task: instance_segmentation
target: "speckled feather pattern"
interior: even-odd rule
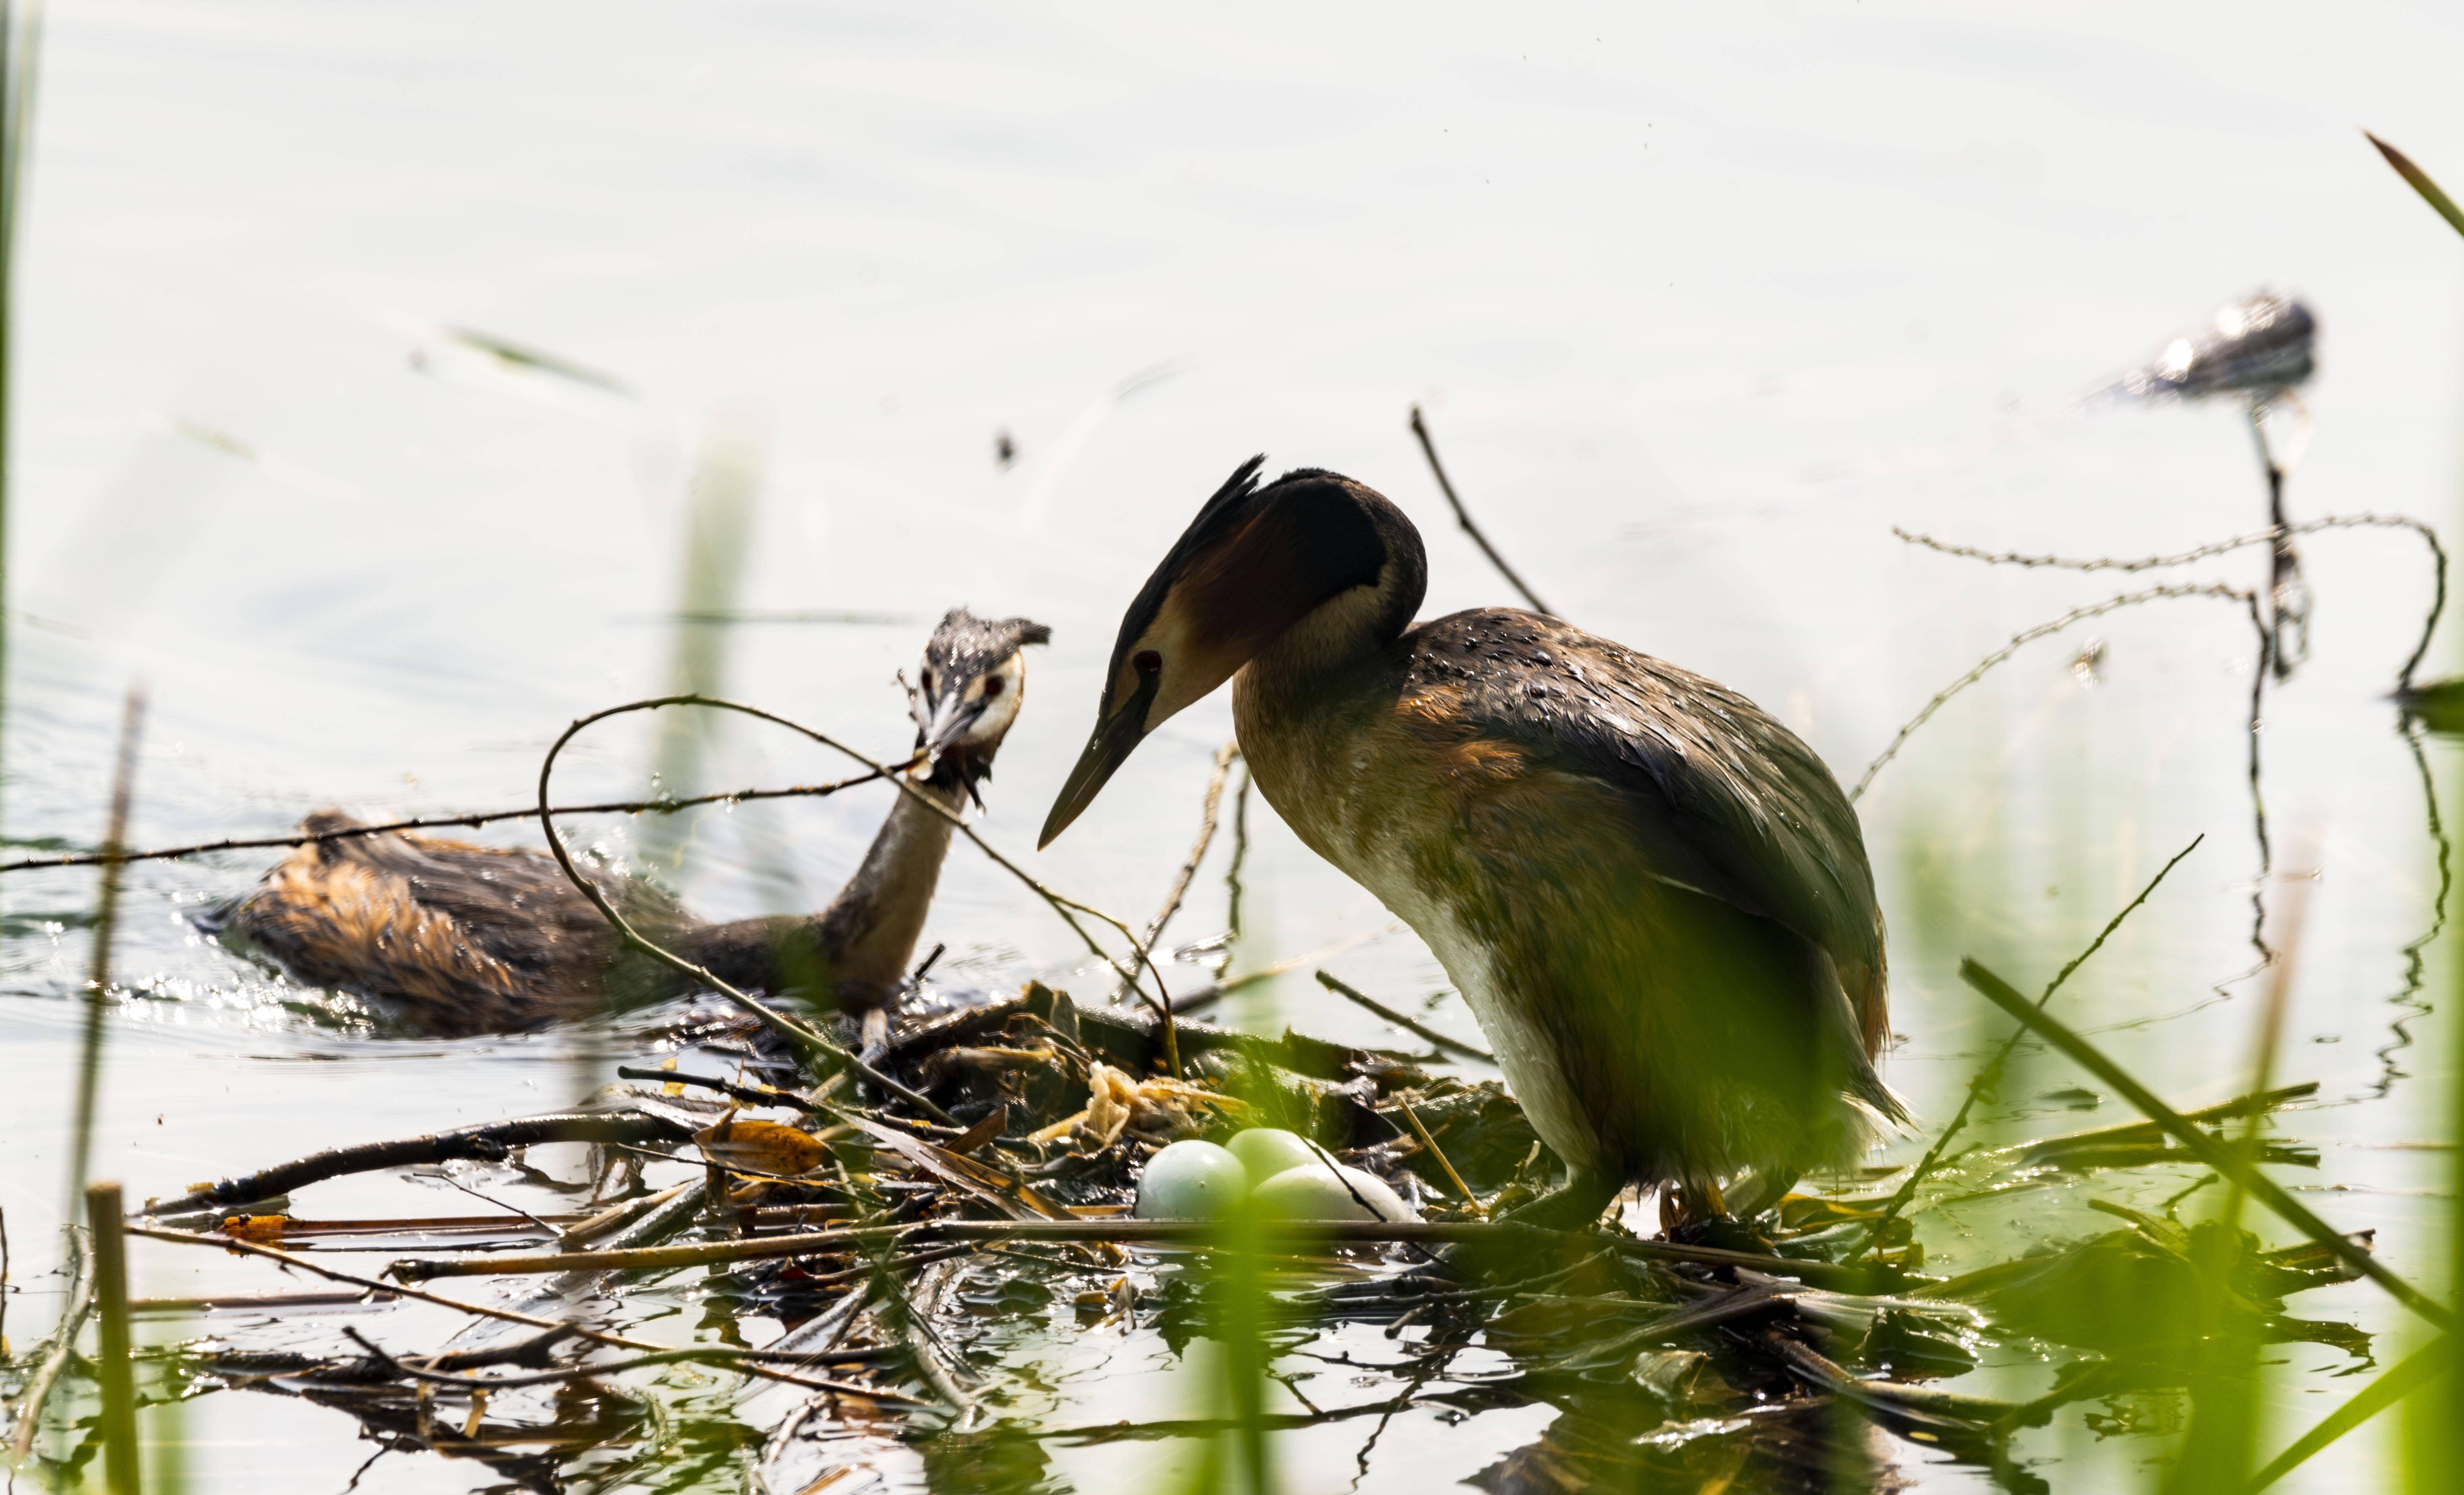
[[[1805,744],[1734,691],[1552,619],[1510,609],[1478,609],[1421,624],[1368,656],[1311,669],[1286,651],[1262,654],[1236,682],[1236,720],[1262,790],[1304,839],[1420,932],[1472,1004],[1542,1136],[1573,1166],[1639,1182],[1707,1181],[1748,1167],[1807,1167],[1844,1161],[1868,1141],[1873,1118],[1899,1113],[1869,1063],[1886,1029],[1882,934],[1859,830],[1837,782]]]
[[[677,989],[681,979],[642,956],[626,955],[612,928],[546,854],[394,832],[301,846],[214,922],[305,983],[354,993],[381,1003],[418,1028],[444,1036],[516,1030],[658,998]],[[626,876],[597,876],[595,883],[642,933],[738,988],[783,992],[817,981],[845,1007],[877,1005],[894,998],[926,919],[952,832],[948,816],[989,773],[999,737],[957,743],[897,796],[856,874],[822,912],[708,923],[695,918],[652,885]],[[1048,628],[1025,619],[982,620],[960,608],[947,614],[927,645],[924,666],[941,680],[972,680],[999,669],[1023,646],[1048,641]],[[317,835],[360,824],[337,810],[308,816],[301,829]]]

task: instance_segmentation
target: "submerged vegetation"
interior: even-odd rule
[[[1895,1488],[1903,1462],[1948,1463],[2007,1491],[2063,1489],[2058,1438],[2131,1440],[2150,1488],[2253,1492],[2287,1477],[2370,1418],[2412,1400],[2410,1489],[2447,1489],[2462,1468],[2451,1305],[2464,1286],[2464,1233],[2446,1196],[2455,1271],[2419,1283],[2280,1181],[2320,1167],[2296,1129],[2320,1089],[2283,1052],[2284,994],[2299,959],[2300,899],[2277,895],[2256,733],[2269,690],[2299,664],[2313,605],[2290,540],[2347,528],[2409,528],[2428,545],[2438,585],[2419,643],[2391,682],[2409,719],[2453,731],[2456,684],[2415,682],[2445,604],[2446,554],[2431,525],[2376,513],[2291,521],[2264,412],[2292,387],[2271,383],[2253,404],[2272,511],[2266,529],[2173,555],[2123,560],[1995,553],[1909,533],[1909,542],[1984,562],[2078,572],[2166,570],[2268,544],[2270,587],[2176,582],[2093,600],[2016,635],[1923,705],[1855,785],[1860,795],[1952,697],[2033,643],[2127,606],[2201,597],[2249,617],[2253,940],[2265,977],[2249,1055],[2218,1056],[2239,1093],[2179,1110],[2063,1015],[2060,995],[2202,844],[2186,846],[2064,965],[2044,974],[1961,968],[1996,1023],[1959,1105],[1892,1164],[1802,1187],[1752,1214],[1654,1233],[1635,1209],[1588,1231],[1541,1229],[1505,1217],[1562,1180],[1550,1153],[1474,1047],[1323,969],[1316,979],[1428,1047],[1385,1048],[1245,1032],[1188,1016],[1234,988],[1249,785],[1232,748],[1214,758],[1196,844],[1142,930],[1032,878],[939,801],[926,801],[1077,934],[1093,961],[1076,994],[1041,982],[978,1002],[910,1006],[882,1031],[727,983],[633,925],[574,857],[560,816],[674,813],[700,803],[824,795],[901,771],[773,712],[718,698],[718,645],[679,639],[675,693],[577,719],[540,762],[537,806],[134,852],[123,846],[141,716],[132,694],[105,840],[0,868],[100,868],[75,1194],[82,1190],[120,877],[128,862],[536,816],[558,864],[633,953],[674,969],[695,991],[610,1031],[614,1079],[571,1109],[287,1156],[121,1211],[102,1184],[91,1233],[70,1230],[64,1309],[45,1339],[7,1347],[14,1453],[49,1487],[137,1487],[136,1435],[205,1395],[290,1397],[388,1454],[470,1460],[506,1489],[1066,1489],[1062,1452],[1172,1443],[1188,1489],[1356,1486],[1393,1458],[1397,1421],[1530,1408],[1529,1437],[1458,1479],[1492,1492]],[[832,784],[555,806],[557,756],[599,720],[643,711],[743,715],[840,751],[865,771]],[[1165,1147],[1280,1128],[1394,1193],[1274,1216],[1252,1191],[1196,1220],[1138,1207],[1144,1170]],[[218,1250],[265,1268],[263,1288],[210,1300],[130,1299],[122,1228],[147,1249]],[[2118,1096],[2132,1117],[2018,1135],[1980,1111],[2057,1073],[2087,1105]],[[2094,1231],[1981,1243],[1962,1209],[2062,1192],[2099,1219]],[[1215,840],[1229,792],[1228,933],[1174,953],[1161,942]],[[2298,1345],[2331,1355],[2342,1404],[2289,1425],[2263,1398],[2269,1358]],[[1171,1364],[1169,1396],[1097,1421],[1056,1417],[1062,1385],[1131,1371]],[[403,1205],[376,1218],[324,1218],[300,1203],[319,1184],[391,1175]],[[2365,1283],[2420,1324],[2395,1352],[2355,1323],[2349,1295],[2307,1310],[2304,1294]],[[695,553],[684,596],[697,617],[734,607],[726,555]],[[662,785],[679,785],[708,737],[680,728],[661,737]],[[2408,1010],[2426,1009],[2421,951],[2444,925],[2444,840],[2436,924],[2408,950]],[[2154,1209],[2099,1192],[2124,1176],[2179,1182]],[[1530,595],[1437,471],[1457,519],[1519,591]],[[1295,1467],[1321,1432],[1344,1440],[1349,1467]],[[130,1314],[193,1324],[129,1353]],[[1215,956],[1210,984],[1175,995],[1165,969]],[[441,1183],[489,1209],[442,1215],[423,1206]],[[650,835],[646,860],[671,871],[689,838]],[[2428,176],[2382,144],[2421,193],[2464,229]],[[733,488],[713,553],[741,548]],[[558,362],[505,343],[495,353],[529,368]],[[1436,471],[1436,445],[1418,407],[1410,427]]]

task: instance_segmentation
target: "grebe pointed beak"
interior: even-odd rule
[[[931,760],[936,760],[970,731],[983,713],[984,703],[980,697],[971,703],[961,686],[948,691],[931,704],[931,715],[919,723],[919,747]]]
[[[1081,815],[1145,736],[1145,719],[1157,689],[1156,677],[1149,676],[1142,680],[1138,691],[1117,710],[1102,719],[1057,797],[1038,840],[1038,850],[1042,850]]]

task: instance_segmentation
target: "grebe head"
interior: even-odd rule
[[[1202,508],[1128,607],[1111,658],[1093,736],[1050,812],[1038,845],[1046,845],[1078,817],[1143,737],[1175,715],[1211,693],[1271,645],[1304,638],[1309,649],[1336,659],[1399,636],[1424,594],[1426,563],[1417,532],[1391,503],[1360,483],[1323,470],[1297,470],[1261,487],[1262,455],[1245,462]]]
[[[928,757],[931,774],[954,773],[973,794],[977,783],[989,776],[992,758],[1017,716],[1023,691],[1023,647],[1049,642],[1050,628],[1026,619],[982,620],[961,607],[946,613],[926,646],[915,683],[909,687],[911,713],[917,729],[915,747]]]

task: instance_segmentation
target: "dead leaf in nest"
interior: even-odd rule
[[[694,1134],[703,1154],[724,1165],[778,1175],[801,1176],[821,1165],[827,1158],[827,1149],[813,1136],[791,1126],[771,1121],[731,1117]]]
[[[1116,1142],[1125,1131],[1172,1138],[1194,1135],[1204,1130],[1198,1113],[1209,1110],[1245,1115],[1251,1109],[1239,1099],[1186,1082],[1158,1077],[1139,1082],[1118,1068],[1097,1061],[1089,1068],[1090,1102],[1085,1110],[1030,1134],[1037,1141],[1054,1140],[1083,1130],[1087,1152],[1097,1152]]]

